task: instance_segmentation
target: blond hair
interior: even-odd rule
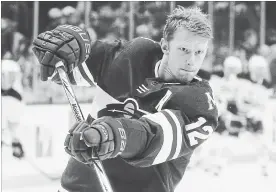
[[[163,31],[163,38],[168,41],[172,39],[173,35],[176,30],[181,28],[185,28],[189,31],[203,37],[209,38],[209,39],[213,38],[211,24],[207,17],[207,15],[202,12],[200,8],[196,7],[193,7],[185,8],[181,6],[176,7],[171,14],[167,16],[166,24]]]

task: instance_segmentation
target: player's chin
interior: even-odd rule
[[[178,80],[182,83],[187,83],[193,80],[193,79],[196,74],[197,73],[191,72],[185,72],[185,74],[183,74],[183,73],[178,76]]]

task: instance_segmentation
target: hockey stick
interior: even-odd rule
[[[72,109],[73,113],[75,117],[78,122],[85,120],[82,112],[75,95],[73,90],[69,82],[67,75],[65,71],[64,65],[62,61],[61,61],[56,64],[56,70],[58,73],[70,105]],[[113,192],[113,190],[106,174],[102,164],[100,160],[95,160],[94,163],[88,165],[96,172],[97,178],[101,186],[102,192]],[[93,154],[97,155],[95,150]]]

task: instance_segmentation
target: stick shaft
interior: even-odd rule
[[[56,69],[58,73],[68,100],[73,112],[76,119],[79,122],[84,120],[84,117],[82,112],[75,95],[73,90],[70,84],[66,73],[64,69],[64,65],[61,61],[56,64]],[[105,172],[102,164],[100,160],[95,160],[95,164],[93,163],[89,165],[95,171],[103,192],[113,192],[111,185],[107,176]]]

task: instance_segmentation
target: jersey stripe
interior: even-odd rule
[[[178,157],[180,153],[182,144],[183,133],[182,128],[180,122],[177,117],[173,112],[170,111],[172,110],[165,110],[171,117],[173,120],[176,126],[176,140],[177,140],[175,152],[171,159],[174,159]]]
[[[161,126],[163,133],[163,139],[162,144],[160,150],[154,160],[152,164],[158,164],[163,162],[166,161],[166,160],[170,154],[172,145],[173,137],[173,133],[172,126],[171,124],[163,113],[159,112],[158,113],[142,116],[148,119]]]
[[[142,83],[142,87],[147,90],[150,90],[143,84]]]
[[[157,111],[161,111],[163,107],[168,101],[171,97],[172,93],[169,89],[164,96],[162,99],[161,97],[161,99],[158,104],[157,104],[155,108]]]
[[[167,161],[171,160],[174,155],[176,151],[177,141],[177,127],[174,121],[169,113],[167,113],[168,109],[167,111],[162,111],[162,112],[166,117],[167,119],[170,123],[172,127],[173,135],[172,145],[171,149],[170,154],[166,160]]]
[[[71,82],[74,84],[80,86],[91,86],[88,81],[84,78],[83,77],[78,67],[76,67],[73,71],[73,73],[70,73],[69,77],[72,81],[73,78],[74,82]]]
[[[152,164],[158,164],[179,157],[183,143],[183,133],[181,123],[182,118],[181,115],[176,114],[171,110],[166,109],[154,114],[153,114],[142,116],[150,120],[159,125],[162,129],[162,144],[160,150],[154,159]]]
[[[136,90],[140,93],[143,93],[137,88]]]
[[[146,92],[146,90],[144,90],[140,85],[139,88],[142,92]]]
[[[203,81],[201,80],[203,79],[198,76],[194,76],[194,80],[195,79],[199,81]]]
[[[78,68],[81,75],[91,86],[96,85],[96,82],[95,82],[93,77],[88,68],[85,62],[82,63],[82,64],[77,67]]]

